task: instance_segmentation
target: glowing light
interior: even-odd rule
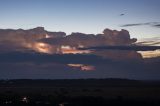
[[[68,105],[68,103],[60,103],[59,106],[63,106]]]
[[[28,102],[28,98],[27,97],[23,97],[22,100],[22,101],[27,103]]]
[[[5,101],[5,104],[11,104],[13,102],[11,101]]]
[[[140,52],[143,58],[148,58],[159,57],[160,55],[160,50],[157,50],[153,51],[138,51],[139,54]]]
[[[43,53],[47,53],[51,54],[52,53],[50,49],[51,48],[50,45],[43,43],[36,43],[35,45],[35,49],[39,52]]]
[[[82,65],[81,70],[86,71],[90,71],[95,70],[95,67],[93,66],[83,66]]]
[[[67,46],[63,46],[62,44],[61,49],[62,54],[77,54],[90,53],[90,51],[88,50],[79,50],[74,47]]]
[[[82,64],[68,64],[68,66],[75,67],[82,67],[84,65]]]
[[[29,43],[25,44],[25,47],[40,53],[44,53],[51,54],[55,52],[55,47],[45,43],[39,42],[35,42],[33,43]]]
[[[61,49],[71,49],[71,47],[69,46],[63,46],[62,44]]]
[[[83,71],[91,71],[95,70],[95,67],[90,65],[78,64],[69,64],[67,65],[74,68],[78,68]]]
[[[51,38],[51,35],[50,37],[47,33],[45,37],[46,38]]]

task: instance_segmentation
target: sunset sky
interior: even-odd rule
[[[68,79],[91,78],[121,78],[147,80],[160,80],[160,11],[160,0],[0,0],[0,79]]]
[[[149,38],[156,37],[160,36],[160,12],[159,14],[160,6],[160,0],[0,0],[0,28],[9,28],[16,29],[20,28],[27,29],[33,28],[38,26],[42,26],[51,31],[63,31],[69,34],[72,32],[95,33],[93,34],[101,33],[103,29],[107,28],[119,30],[122,29],[126,29],[130,31],[131,37],[142,38]],[[139,24],[137,25],[122,27],[128,24]]]

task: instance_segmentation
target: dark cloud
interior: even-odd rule
[[[85,50],[122,50],[135,51],[151,51],[155,50],[160,49],[160,46],[138,46],[135,45],[131,46],[108,46],[94,47],[84,48],[80,48],[78,49]]]
[[[148,22],[146,23],[139,23],[127,24],[121,25],[121,27],[127,27],[140,26],[149,25],[150,26],[159,27],[160,22]]]
[[[103,58],[110,59],[116,61],[142,61],[143,59],[141,54],[135,51],[131,50],[132,51],[128,50],[98,50],[94,51],[94,55],[95,54],[99,56],[102,56]]]
[[[91,56],[72,55],[67,55],[61,56],[63,55],[55,56],[47,55],[47,59],[42,56],[45,54],[29,54],[19,53],[13,54],[15,53],[10,53],[10,59],[12,56],[12,59],[15,58],[14,62],[8,59],[9,57],[6,56],[1,54],[1,56],[4,56],[8,62],[1,62],[4,60],[1,60],[0,65],[1,70],[0,73],[0,78],[7,78],[11,79],[13,78],[17,79],[22,78],[26,78],[37,79],[37,78],[41,79],[45,78],[46,79],[60,79],[71,78],[69,79],[78,78],[120,78],[141,79],[159,79],[160,75],[159,68],[160,68],[159,64],[160,60],[160,58],[148,59],[142,60],[145,62],[137,61],[114,61],[106,60],[102,58],[95,56],[91,55]],[[66,63],[73,63],[71,62],[78,63],[84,63],[94,65],[96,68],[96,70],[91,72],[81,71],[67,66]],[[19,60],[23,60],[24,61],[19,61]],[[35,57],[32,55],[36,55]],[[55,59],[53,58],[58,57]],[[78,59],[81,58],[81,60]]]
[[[0,56],[1,60],[0,58],[0,63],[27,63],[25,62],[34,63],[51,63],[68,64],[73,64],[71,63],[78,64],[99,64],[104,63],[110,60],[108,59],[103,59],[102,57],[94,55],[88,54],[54,54],[52,55],[48,54],[34,53],[36,52],[30,53],[14,52],[11,52],[7,53],[1,53]]]
[[[121,14],[118,16],[124,16],[126,14]]]
[[[72,33],[72,34],[65,37],[55,39],[51,38],[47,39],[43,39],[42,41],[49,44],[56,45],[63,45],[76,46],[74,47],[80,46],[89,47],[96,46],[113,45],[129,45],[137,41],[135,38],[131,39],[130,36],[129,32],[127,30],[123,30],[123,28],[121,31],[106,29],[103,32],[103,34],[96,34],[98,35],[90,34],[76,33]]]
[[[152,51],[159,50],[160,48],[160,46],[141,46],[143,45],[139,46],[133,45],[131,46],[104,46],[94,47],[84,48],[80,48],[78,49],[85,50],[91,50],[94,54],[104,57],[108,59],[115,60],[120,60],[127,61],[125,60],[133,61],[133,60],[137,61],[141,61],[143,60],[143,56],[137,51],[141,51],[142,52],[143,50],[143,53],[147,53],[149,57],[149,53],[146,52],[148,51]],[[159,56],[158,51],[154,53],[154,54],[150,52],[150,55],[155,56],[153,55]]]
[[[150,23],[138,23],[134,24],[127,24],[120,26],[123,27],[128,27],[137,26],[150,25]]]
[[[156,24],[156,25],[153,26],[159,28],[160,28],[160,24]]]

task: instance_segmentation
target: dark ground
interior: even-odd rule
[[[62,80],[28,80],[22,79],[24,80],[0,80],[0,106],[115,106],[119,105],[128,106],[142,105],[149,106],[160,106],[160,81],[139,81],[135,80],[119,79],[84,79]]]

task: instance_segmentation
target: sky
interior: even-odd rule
[[[160,10],[160,0],[0,0],[0,79],[68,79],[91,78],[122,78],[144,80],[160,80],[160,36],[160,15],[158,10]]]
[[[46,30],[53,31],[63,31],[69,34],[73,32],[93,33],[95,34],[102,33],[103,29],[107,28],[114,29],[118,30],[125,29],[129,30],[131,37],[135,37],[140,39],[145,38],[159,37],[160,33],[159,26],[155,28],[155,25],[158,25],[160,21],[160,12],[159,14],[160,6],[160,0],[0,0],[0,24],[1,22],[0,28],[3,29],[9,28],[16,29],[20,28],[27,29],[33,28],[39,26],[43,26]],[[129,24],[138,24],[140,25],[128,26],[122,26]],[[143,24],[147,22],[149,24]]]

